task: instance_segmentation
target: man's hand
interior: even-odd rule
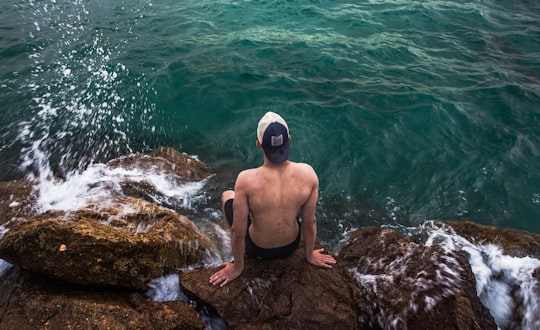
[[[332,268],[332,265],[336,263],[336,261],[331,255],[323,254],[324,248],[320,248],[322,249],[313,250],[311,254],[308,258],[306,258],[309,263],[316,266],[326,268]]]
[[[210,283],[214,285],[218,285],[218,284],[222,287],[233,280],[240,276],[243,270],[238,270],[235,266],[235,264],[231,262],[227,262],[219,265],[219,267],[224,266],[224,268],[214,274],[210,278]]]

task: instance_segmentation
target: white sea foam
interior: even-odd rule
[[[0,276],[2,276],[5,271],[12,267],[13,266],[9,263],[1,259],[0,260]]]
[[[405,321],[420,310],[428,311],[435,307],[443,298],[451,296],[457,292],[462,281],[460,265],[451,251],[441,249],[435,250],[427,250],[412,242],[402,244],[398,249],[400,253],[391,260],[362,257],[358,260],[357,266],[352,267],[350,271],[358,285],[362,287],[371,305],[377,307],[371,308],[371,319],[377,321],[379,326],[386,329],[404,329]],[[431,271],[412,272],[410,268],[418,259],[425,260],[430,260]],[[406,296],[399,296],[395,295],[391,297],[381,295],[379,291],[390,292],[389,289],[395,287],[397,284],[411,294]],[[384,232],[381,236],[381,246],[385,245]],[[391,300],[392,308],[386,308]]]
[[[2,239],[5,234],[9,229],[7,228],[5,224],[4,224],[0,226],[0,239]]]
[[[501,247],[491,244],[474,244],[454,232],[451,228],[446,226],[440,227],[435,226],[431,223],[426,223],[425,228],[429,234],[426,245],[440,244],[452,250],[466,252],[471,267],[476,279],[476,290],[481,301],[491,312],[500,329],[540,329],[540,304],[538,296],[538,283],[532,276],[533,271],[540,266],[540,260],[529,257],[515,257],[504,255]]]
[[[212,256],[207,259],[207,266],[215,266],[219,263],[224,261],[228,261],[233,259],[231,246],[231,242],[230,233],[222,228],[222,227],[216,224],[212,224],[213,227],[212,230],[217,237],[217,241],[215,242],[218,246],[219,256]]]
[[[173,177],[158,172],[135,169],[111,168],[103,164],[96,164],[89,166],[84,172],[71,174],[66,180],[59,180],[43,178],[39,186],[39,198],[37,204],[40,211],[55,210],[75,210],[92,203],[122,194],[121,183],[127,180],[134,182],[142,182],[150,184],[160,196],[149,196],[159,202],[159,198],[173,199],[177,201],[184,207],[191,207],[190,201],[196,196],[204,185],[206,181],[194,182],[182,184],[176,182]]]
[[[146,293],[152,300],[160,302],[181,300],[179,301],[190,301],[187,297],[181,290],[179,282],[179,278],[178,274],[173,274],[161,277],[151,280],[148,285],[150,288]]]
[[[1,277],[3,273],[12,266],[11,264],[1,259],[0,260],[0,275]],[[5,225],[1,225],[0,228],[0,240],[2,239],[5,234],[8,230]]]

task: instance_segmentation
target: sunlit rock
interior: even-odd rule
[[[241,276],[224,287],[214,286],[209,283],[209,278],[217,269],[200,269],[187,272],[181,276],[181,285],[186,292],[205,304],[211,306],[226,322],[228,327],[232,329],[357,329],[357,318],[356,303],[358,299],[358,289],[352,280],[348,272],[342,265],[338,264],[332,269],[317,268],[307,263],[303,256],[304,250],[300,247],[293,255],[285,259],[262,261],[247,259],[245,269]]]
[[[0,258],[26,269],[78,284],[117,286],[144,289],[148,280],[173,272],[179,268],[202,263],[215,249],[214,244],[187,218],[172,211],[138,199],[130,198],[116,198],[72,212],[55,211],[42,214],[27,222],[22,222],[8,231],[0,242]]]
[[[362,299],[359,303],[359,327],[373,329],[455,329],[496,329],[497,327],[487,308],[480,302],[475,289],[475,279],[466,258],[460,254],[446,249],[441,246],[424,246],[412,242],[406,237],[394,231],[375,227],[368,227],[355,231],[339,253],[339,260],[347,265],[360,289]]]
[[[178,301],[158,302],[154,301],[142,294],[125,290],[114,290],[80,286],[49,278],[13,267],[0,276],[0,321],[0,329],[164,329],[186,330],[191,329],[206,329],[198,313],[188,302]]]

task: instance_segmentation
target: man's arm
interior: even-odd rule
[[[231,229],[231,246],[234,259],[234,263],[231,262],[223,263],[219,266],[224,266],[224,268],[214,274],[210,278],[210,282],[214,285],[220,284],[222,287],[239,276],[243,272],[244,266],[245,244],[245,237],[247,230],[247,221],[249,213],[248,199],[246,190],[248,182],[246,175],[241,172],[238,177],[235,186],[235,191],[233,203],[233,223]]]
[[[245,238],[247,231],[247,225],[249,213],[248,199],[245,185],[248,183],[244,175],[239,175],[235,187],[235,197],[233,203],[234,217],[233,224],[231,228],[231,242],[235,268],[240,274],[243,270],[244,266],[245,246]]]
[[[316,208],[318,197],[318,179],[316,174],[311,167],[310,169],[313,173],[313,183],[311,193],[308,199],[302,208],[302,226],[304,233],[304,241],[305,259],[311,264],[320,267],[331,268],[336,261],[333,257],[322,253],[324,249],[315,250],[315,246],[317,230],[316,219]]]

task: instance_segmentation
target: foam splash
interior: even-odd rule
[[[429,311],[445,297],[452,296],[459,290],[460,284],[463,280],[460,274],[462,270],[459,262],[450,251],[440,250],[426,250],[411,242],[397,248],[402,252],[402,256],[396,256],[389,264],[387,261],[365,257],[360,258],[356,267],[352,267],[350,271],[357,284],[362,287],[373,307],[373,319],[377,319],[378,325],[386,329],[400,329],[406,327],[406,320],[420,310]],[[393,287],[397,283],[411,293],[411,296],[398,296],[386,297],[380,294],[379,291],[389,292],[389,287]],[[430,270],[417,273],[411,271],[409,267],[414,264],[416,260],[430,260]],[[385,308],[388,304],[389,299],[394,308]],[[383,234],[380,240],[385,240]],[[406,276],[402,274],[411,274]]]
[[[2,259],[0,259],[0,277],[2,276],[5,271],[12,267],[12,265]],[[8,230],[5,225],[3,225],[0,226],[0,240],[2,239],[5,234]]]
[[[0,277],[10,268],[13,266],[9,263],[1,259],[0,260]]]
[[[175,200],[183,207],[190,208],[192,201],[196,200],[199,192],[207,181],[191,182],[182,184],[178,183],[174,179],[159,172],[137,169],[111,168],[103,164],[95,164],[88,167],[85,171],[73,174],[65,180],[58,180],[46,178],[41,181],[38,188],[39,192],[39,198],[37,202],[38,209],[42,212],[50,210],[63,210],[67,211],[79,209],[87,205],[113,197],[122,195],[121,183],[127,181],[150,184],[156,193],[149,195],[158,205],[166,200]]]
[[[18,124],[18,134],[15,140],[20,143],[22,160],[20,169],[32,179],[37,177],[41,180],[56,176],[68,176],[96,162],[133,152],[130,140],[135,132],[153,131],[154,127],[146,127],[155,109],[155,104],[148,102],[145,95],[152,94],[152,90],[144,80],[144,75],[133,74],[122,61],[129,39],[138,37],[132,33],[126,32],[126,43],[111,43],[103,30],[89,25],[92,17],[100,17],[92,11],[102,10],[101,6],[74,0],[62,2],[35,2],[30,0],[24,6],[33,20],[35,29],[28,32],[34,46],[30,57],[33,61],[31,75],[20,88],[28,90],[32,96],[28,109],[32,112]],[[118,31],[127,28],[118,21]]]
[[[158,302],[175,301],[182,301],[190,303],[194,308],[198,309],[201,318],[207,330],[223,330],[227,329],[225,321],[213,312],[209,311],[206,307],[199,304],[196,301],[190,300],[182,290],[179,283],[179,277],[176,273],[151,280],[148,285],[150,288],[145,294],[153,300]]]
[[[452,250],[464,252],[467,254],[471,267],[476,279],[476,290],[481,301],[491,312],[499,328],[504,329],[540,329],[540,302],[538,296],[539,289],[537,281],[532,276],[534,270],[540,267],[540,260],[529,257],[522,258],[505,255],[500,247],[492,244],[474,244],[457,234],[448,226],[439,227],[427,222],[425,229],[429,235],[425,245],[442,245]]]
[[[181,290],[179,282],[179,276],[176,274],[174,274],[161,277],[151,280],[148,285],[150,288],[145,294],[153,300],[158,302],[175,301],[183,301],[188,302],[189,300],[185,294]]]

